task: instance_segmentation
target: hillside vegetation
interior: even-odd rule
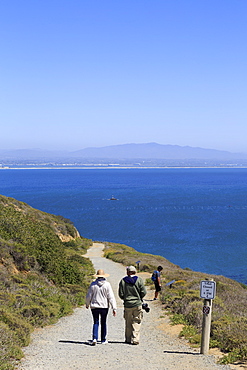
[[[220,348],[225,355],[220,362],[225,363],[230,363],[247,360],[247,286],[222,276],[206,274],[192,271],[188,269],[182,269],[178,266],[173,264],[163,257],[139,252],[130,247],[121,244],[105,243],[105,257],[109,258],[116,262],[123,263],[125,266],[130,265],[136,265],[139,260],[140,271],[150,272],[150,278],[152,272],[159,265],[163,266],[162,277],[162,286],[161,299],[165,312],[171,315],[171,320],[173,324],[182,324],[184,325],[180,335],[188,339],[191,344],[196,346],[200,346],[201,338],[203,299],[200,298],[200,281],[207,279],[213,279],[216,283],[216,296],[213,302],[210,347],[215,347]],[[176,280],[171,286],[166,286],[166,283],[170,282]],[[153,285],[151,278],[146,282]]]
[[[70,221],[60,216],[55,216],[36,210],[24,203],[0,195],[0,370],[10,370],[14,368],[14,363],[23,356],[21,347],[28,345],[30,338],[30,334],[35,327],[39,327],[56,322],[62,316],[71,313],[74,307],[84,304],[85,294],[94,272],[93,266],[90,260],[82,256],[88,247],[92,244],[91,240],[81,238],[78,232]]]

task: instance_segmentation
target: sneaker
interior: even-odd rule
[[[135,341],[131,343],[133,344],[131,345],[139,345],[139,342]]]
[[[157,300],[157,298],[154,298],[154,300]]]
[[[108,344],[108,341],[106,340],[104,341],[102,341],[101,344]]]
[[[97,344],[97,340],[95,339],[94,338],[91,344],[93,346],[95,346]]]

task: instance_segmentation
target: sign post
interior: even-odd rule
[[[138,273],[140,270],[140,262],[141,262],[139,259],[138,261],[136,261],[137,269]]]
[[[200,353],[205,355],[208,353],[209,347],[210,335],[211,323],[212,305],[212,301],[215,297],[216,289],[216,283],[212,280],[204,280],[206,281],[201,281],[200,288],[200,297],[205,299],[204,300],[203,313],[202,332],[201,345],[201,349]]]
[[[172,284],[175,283],[175,279],[171,281],[165,284],[165,285],[170,287],[171,288],[172,288]]]

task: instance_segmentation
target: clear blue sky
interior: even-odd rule
[[[1,124],[0,149],[34,148],[76,150],[91,146],[102,146],[129,143],[156,142],[162,144],[171,144],[195,146],[247,153],[247,0],[241,0],[76,0],[10,0],[1,0],[0,5],[0,118]]]

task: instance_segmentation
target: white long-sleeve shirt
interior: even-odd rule
[[[109,282],[104,279],[97,279],[93,282],[92,282],[87,293],[86,298],[86,307],[95,308],[107,308],[111,307],[114,310],[116,310],[116,302],[112,288]]]

